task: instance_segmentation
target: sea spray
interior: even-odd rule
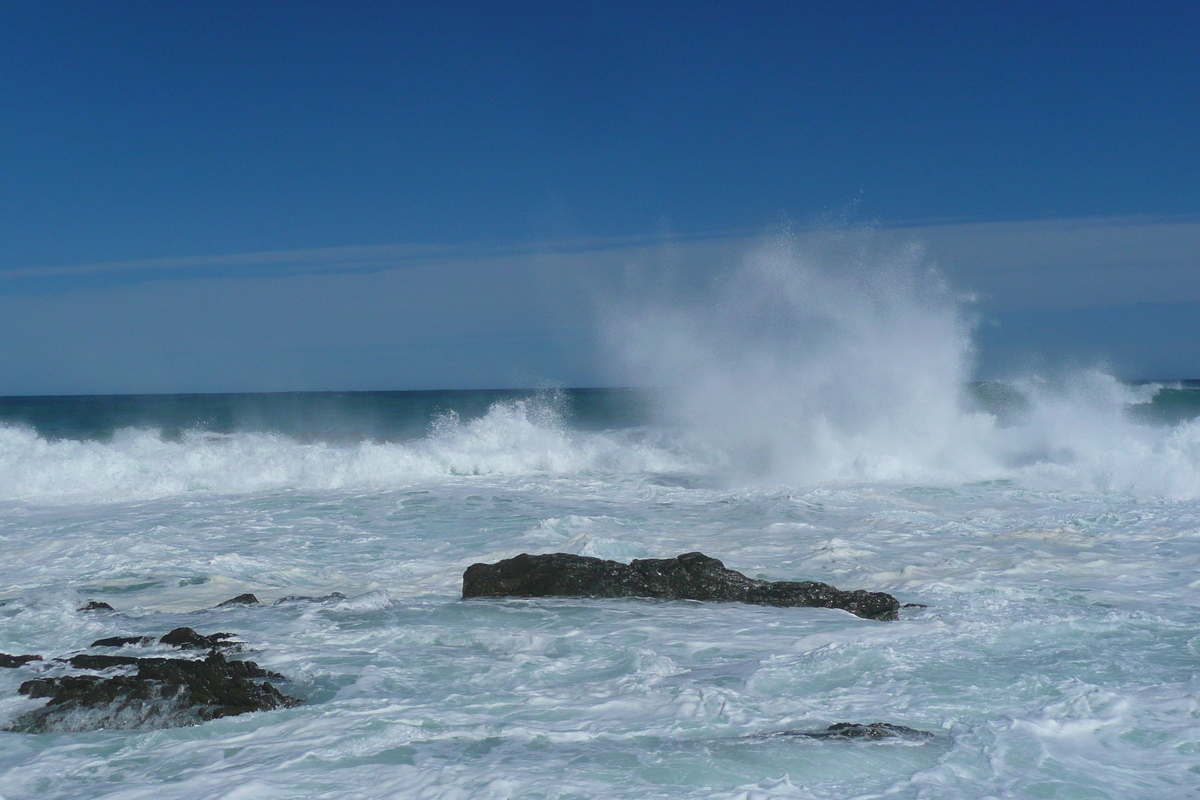
[[[1010,408],[982,402],[973,378],[972,303],[970,296],[951,287],[917,247],[889,248],[878,243],[868,228],[798,237],[786,233],[764,239],[754,250],[698,288],[657,293],[611,307],[607,314],[606,338],[629,383],[664,387],[665,419],[691,440],[692,450],[713,449],[729,484],[804,485],[823,482],[906,481],[946,484],[998,479],[1017,480],[1042,490],[1111,491],[1186,499],[1200,497],[1200,424],[1194,416],[1166,426],[1128,412],[1151,401],[1161,386],[1131,387],[1096,369],[1050,379],[1031,375],[1005,386]]]
[[[869,230],[828,234],[819,241],[821,255],[804,248],[792,235],[773,236],[698,293],[683,297],[657,297],[610,313],[608,337],[634,382],[669,387],[674,421],[698,432],[730,454],[735,478],[774,482],[950,475],[977,457],[969,448],[979,437],[969,434],[990,424],[986,416],[962,412],[961,395],[971,373],[972,342],[964,302],[914,248],[884,253],[873,246]]]

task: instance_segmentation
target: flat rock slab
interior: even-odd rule
[[[818,607],[842,609],[863,618],[878,620],[898,620],[899,602],[889,594],[862,590],[842,591],[827,584],[810,581],[795,582],[787,581],[771,582],[753,579],[725,567],[721,561],[698,552],[692,552],[668,559],[633,560],[630,564],[571,554],[520,555],[491,564],[479,563],[469,566],[463,575],[463,597],[580,597],[603,598],[633,597],[675,600],[728,601],[785,607]]]

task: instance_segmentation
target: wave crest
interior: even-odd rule
[[[520,400],[494,404],[485,415],[465,422],[452,413],[439,417],[426,438],[411,442],[363,442],[352,444],[304,442],[279,434],[244,432],[225,435],[193,430],[174,441],[151,429],[122,429],[107,441],[50,440],[25,427],[0,425],[0,500],[117,501],[162,497],[195,492],[239,494],[286,489],[383,489],[441,477],[475,475],[552,475],[679,471],[689,469],[687,455],[631,431],[599,433],[571,431],[553,400]]]

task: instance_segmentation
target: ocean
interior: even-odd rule
[[[935,460],[903,469],[885,458],[824,480],[782,482],[736,465],[732,456],[662,412],[662,393],[604,390],[4,398],[0,408],[0,651],[65,657],[108,635],[158,635],[180,626],[237,633],[256,662],[287,677],[281,687],[304,704],[184,727],[0,733],[0,795],[5,798],[778,797],[1002,797],[1159,798],[1200,796],[1200,607],[1200,383],[1125,385],[1095,374],[1085,386],[970,385],[959,399],[982,441],[960,443],[963,449],[993,448],[993,462],[957,477]],[[466,566],[526,552],[567,552],[625,561],[700,550],[755,578],[813,580],[892,593],[909,607],[897,623],[863,620],[842,611],[644,600],[461,600],[461,575]],[[839,722],[899,724],[934,734],[922,740],[830,740],[792,736]],[[0,725],[38,705],[15,689],[44,665],[0,670]],[[243,591],[255,593],[261,605],[213,608]],[[112,604],[116,613],[80,612],[92,600]]]
[[[0,398],[0,653],[43,655],[43,661],[0,670],[0,728],[8,728],[45,702],[18,694],[22,681],[67,670],[59,661],[108,636],[158,636],[179,627],[236,634],[245,657],[285,677],[276,684],[300,705],[180,726],[169,714],[150,724],[83,711],[46,732],[0,731],[0,796],[3,800],[265,798],[1104,798],[1200,798],[1200,381],[1122,382],[1093,367],[976,381],[971,305],[911,260],[832,269],[772,245],[711,286],[666,285],[654,300],[616,304],[604,314],[606,337],[631,384],[649,389]],[[869,621],[839,610],[638,599],[460,599],[464,569],[520,554],[562,552],[624,561],[700,551],[755,579],[824,581],[840,588],[889,592],[905,605],[898,621]],[[886,738],[808,737],[835,724],[880,722],[929,734]],[[166,645],[130,646],[108,652],[169,655]],[[218,605],[248,591],[259,605]],[[79,610],[90,601],[110,604],[112,612]]]

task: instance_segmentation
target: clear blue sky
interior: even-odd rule
[[[172,342],[194,341],[212,321],[197,318],[195,329],[135,311],[136,303],[168,303],[144,284],[176,284],[182,298],[201,281],[265,278],[245,259],[214,263],[210,257],[279,251],[407,245],[463,251],[531,243],[754,231],[781,219],[811,220],[852,208],[855,216],[884,225],[1136,218],[1174,231],[1153,259],[1165,284],[1156,295],[1121,291],[1084,301],[1034,287],[1018,303],[996,300],[984,310],[998,319],[1022,313],[1023,336],[1036,316],[1094,306],[1143,328],[1131,303],[1170,303],[1184,325],[1200,302],[1196,237],[1177,227],[1200,216],[1200,5],[1186,3],[564,3],[37,2],[0,4],[0,323],[9,354],[0,358],[0,392],[395,387],[521,380],[596,381],[598,372],[562,370],[586,337],[554,312],[532,328],[501,319],[437,346],[460,360],[462,373],[373,370],[368,353],[404,345],[403,333],[350,342],[359,371],[322,368],[305,324],[282,332],[274,355],[252,354],[253,334],[213,347],[209,366],[159,367],[155,376],[137,373],[147,339],[161,332],[152,362],[172,364]],[[290,346],[309,369],[255,382],[254,359],[277,359]],[[968,245],[946,269],[965,283],[987,287],[1002,267],[976,268]],[[1194,343],[1160,366],[1113,356],[1128,372],[1200,369]],[[313,272],[309,266],[276,272],[263,297],[304,291],[289,275]],[[462,296],[472,284],[439,285],[435,268],[414,293]],[[78,270],[77,265],[196,258],[192,263]],[[122,306],[134,319],[115,332],[103,309]],[[1144,265],[1134,252],[1122,278],[1137,290]],[[503,281],[471,302],[508,303]],[[361,253],[317,271],[361,268]],[[37,329],[38,314],[56,316],[59,329]],[[1104,353],[1099,339],[1074,342],[1086,352]],[[376,253],[372,271],[403,260]],[[1049,250],[1040,264],[1054,270],[1062,253]],[[93,319],[93,329],[70,330],[71,319]],[[253,312],[232,303],[221,318]],[[1011,342],[987,333],[998,354]],[[100,373],[81,377],[80,364],[90,361]],[[469,372],[486,362],[496,373]]]

